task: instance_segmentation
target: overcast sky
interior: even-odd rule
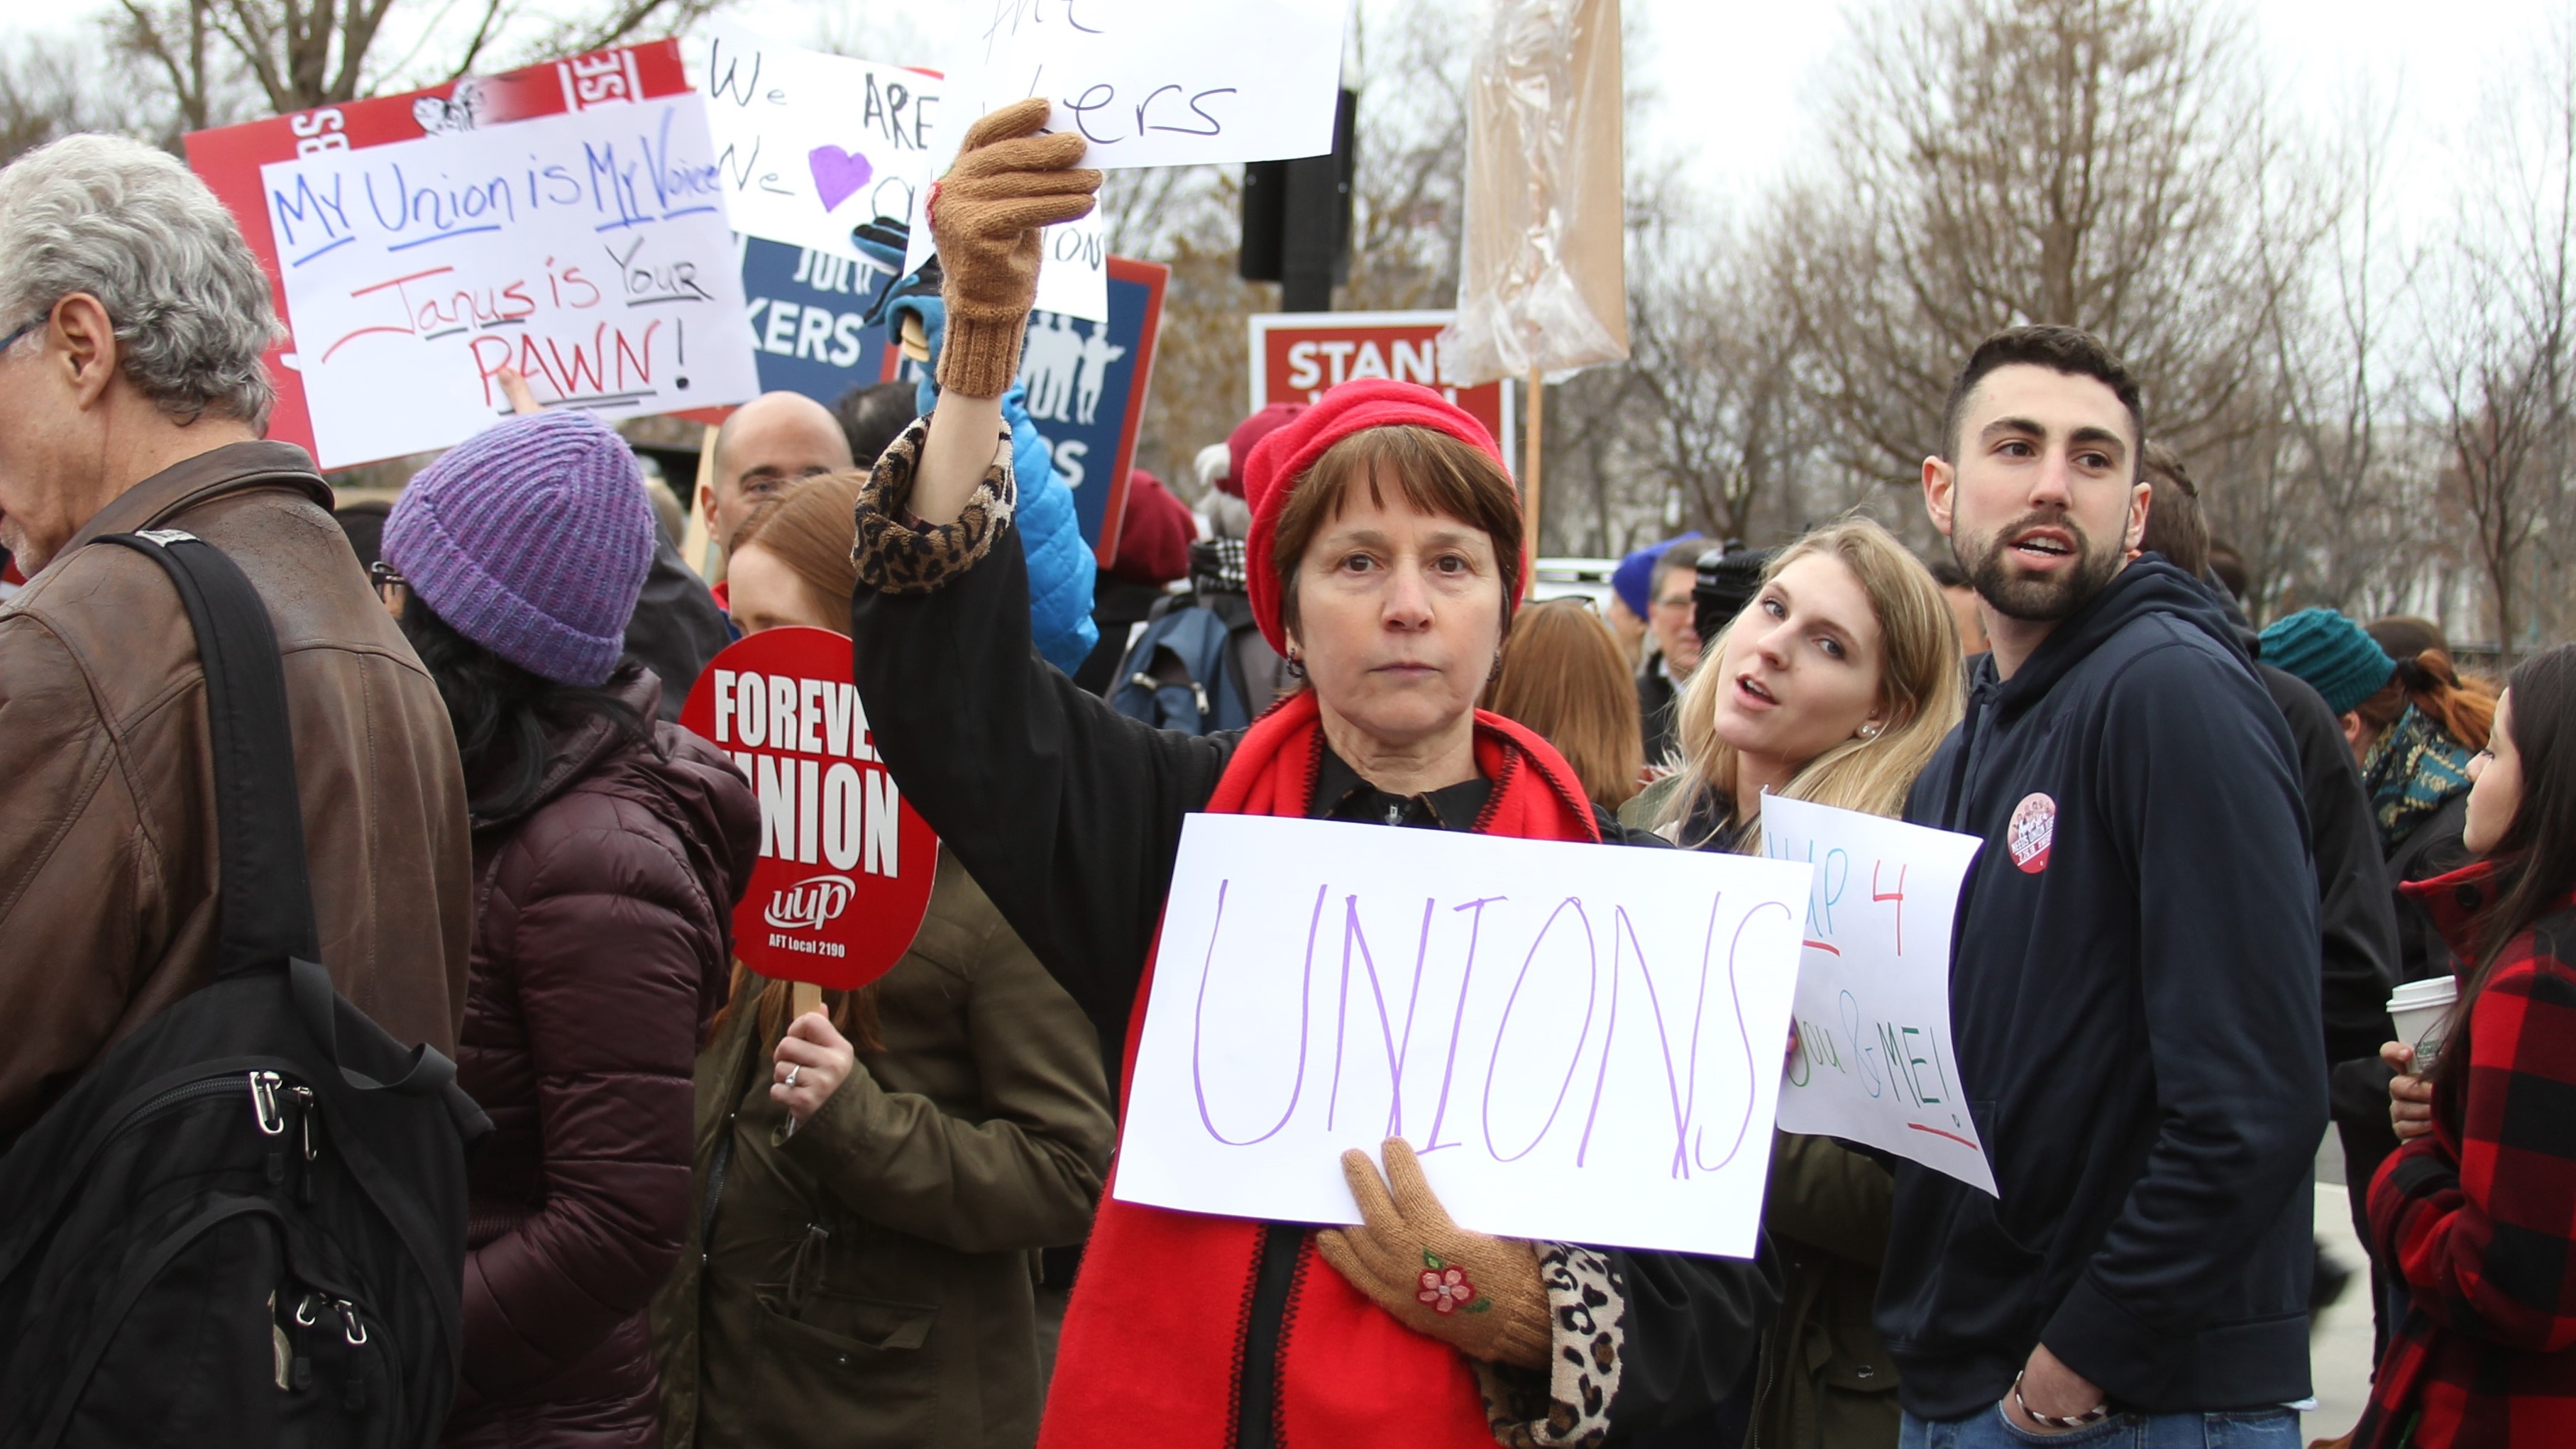
[[[2448,148],[2460,127],[2480,114],[2484,90],[2514,54],[2545,35],[2554,6],[2544,0],[2253,0],[2245,5],[2267,74],[2319,125],[2351,115],[2353,97],[2367,78],[2375,95],[2396,98],[2394,198],[2402,209],[2442,204],[2449,194]],[[1631,145],[1683,157],[1686,172],[1719,198],[1748,198],[1813,143],[1811,102],[1847,32],[1846,6],[1833,3],[1747,3],[1743,0],[1627,0],[1631,15],[1644,21],[1647,33],[1628,59],[1638,76],[1655,82],[1658,106]]]

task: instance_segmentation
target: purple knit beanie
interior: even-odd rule
[[[466,638],[536,675],[568,686],[596,686],[609,679],[622,653],[623,636],[651,563],[655,525],[639,466],[623,439],[587,413],[565,410],[511,419],[444,453],[413,478],[392,507],[382,535],[382,556],[418,596]]]

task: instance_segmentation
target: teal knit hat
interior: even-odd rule
[[[2385,686],[2395,673],[2396,663],[2360,626],[2334,610],[2311,608],[2289,615],[2261,631],[2261,661],[2292,674],[2319,691],[2334,714],[2343,715]]]

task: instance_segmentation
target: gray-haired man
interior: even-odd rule
[[[282,650],[322,958],[341,991],[396,1037],[454,1053],[465,988],[469,866],[463,780],[442,699],[379,602],[329,512],[331,494],[302,450],[259,440],[272,397],[260,355],[277,329],[267,282],[232,219],[200,182],[166,154],[121,138],[79,134],[20,157],[0,177],[0,536],[31,579],[0,611],[0,974],[0,1147],[24,1129],[111,1044],[207,979],[217,937],[216,850],[203,678],[188,618],[162,570],[131,550],[80,546],[107,532],[180,528],[224,550],[248,575],[269,607]]]

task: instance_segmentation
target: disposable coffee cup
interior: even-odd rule
[[[2393,1022],[2397,1040],[2413,1045],[2416,1053],[2410,1073],[2419,1076],[2431,1073],[2443,1046],[2457,992],[2456,978],[2446,974],[2398,986],[2386,1005]]]

